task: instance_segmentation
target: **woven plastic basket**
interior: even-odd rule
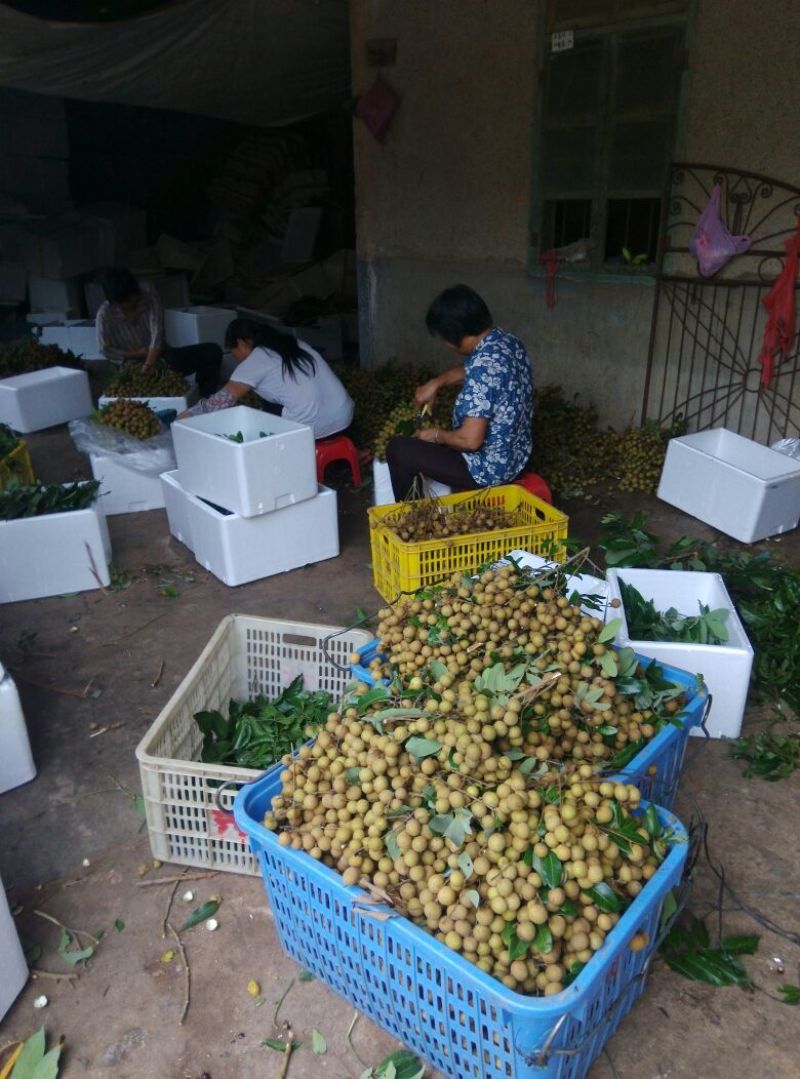
[[[568,517],[520,486],[509,485],[445,496],[438,501],[444,510],[471,508],[485,504],[518,514],[519,524],[508,528],[421,542],[405,542],[384,523],[390,515],[401,516],[411,511],[413,503],[399,503],[372,507],[368,510],[374,583],[376,590],[389,602],[403,592],[411,592],[449,577],[455,571],[474,572],[479,566],[496,561],[511,551],[519,549],[556,556],[559,542],[567,538]]]
[[[378,922],[353,903],[362,895],[358,888],[344,886],[341,876],[303,852],[281,847],[276,836],[260,824],[281,784],[276,771],[240,793],[233,806],[238,826],[249,835],[258,859],[281,945],[287,954],[450,1079],[581,1079],[641,992],[658,935],[663,899],[680,883],[688,851],[686,831],[666,810],[658,810],[659,820],[675,834],[666,859],[611,932],[602,947],[567,989],[552,998],[526,997],[507,988],[402,916]],[[630,940],[639,930],[648,934],[650,945],[639,951],[630,951]]]
[[[219,710],[226,716],[230,699],[249,700],[260,694],[274,699],[295,677],[302,673],[306,690],[323,689],[337,699],[350,681],[349,655],[370,638],[366,631],[237,615],[224,617],[203,652],[136,748],[151,846],[155,858],[190,866],[257,875],[258,867],[245,836],[236,827],[230,812],[237,787],[259,778],[263,773],[248,768],[200,763],[203,738],[193,716],[200,710]],[[224,782],[236,785],[219,791]]]

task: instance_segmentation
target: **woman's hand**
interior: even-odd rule
[[[424,428],[417,431],[415,436],[420,440],[432,443],[436,443],[440,442],[440,429],[435,427],[433,428]]]
[[[437,378],[433,378],[416,389],[414,396],[414,403],[419,409],[426,404],[433,406],[439,387],[439,382]]]

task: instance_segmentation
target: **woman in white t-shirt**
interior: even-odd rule
[[[181,418],[235,406],[251,389],[266,401],[281,406],[281,415],[287,419],[313,428],[316,439],[327,437],[343,430],[352,422],[354,407],[352,399],[324,359],[308,345],[270,326],[250,319],[239,318],[232,321],[226,329],[225,345],[237,361],[234,377],[219,391],[180,415]]]

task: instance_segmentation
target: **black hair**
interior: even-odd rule
[[[232,349],[239,340],[251,343],[256,347],[265,347],[281,356],[283,376],[296,380],[297,372],[313,374],[315,370],[315,359],[292,335],[276,329],[271,325],[251,319],[238,318],[230,322],[226,330],[225,339],[225,348]]]
[[[425,321],[429,333],[455,346],[459,346],[464,337],[477,335],[491,328],[493,324],[492,316],[485,302],[476,292],[466,285],[459,284],[446,289],[437,296],[428,309]]]
[[[138,295],[141,291],[140,285],[130,270],[122,267],[115,267],[108,270],[102,275],[101,282],[107,300],[113,303],[121,303]]]

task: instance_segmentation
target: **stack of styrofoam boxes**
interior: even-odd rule
[[[71,351],[77,356],[88,361],[103,360],[103,355],[98,345],[95,321],[78,319],[46,324],[42,325],[37,337],[43,345],[54,344],[65,351]]]
[[[95,589],[109,585],[108,564],[111,558],[111,547],[106,519],[99,498],[88,507],[78,510],[0,521],[0,603],[35,599]]]
[[[615,640],[616,645],[632,647],[636,652],[702,677],[713,700],[706,724],[710,737],[739,737],[745,707],[753,658],[753,650],[720,574],[690,571],[609,568],[607,575],[610,601],[619,600],[619,607],[606,607],[606,622],[618,618],[622,623]],[[633,587],[661,613],[673,607],[681,614],[691,616],[700,614],[700,603],[712,610],[726,610],[727,643],[718,645],[633,639],[629,630],[620,585],[620,581]],[[701,728],[693,728],[692,734],[703,734]]]
[[[225,333],[230,322],[236,318],[237,313],[235,309],[204,306],[189,306],[180,308],[166,308],[164,314],[165,339],[171,347],[181,347],[201,343],[214,343],[224,348]]]
[[[770,536],[794,529],[800,521],[800,462],[723,427],[670,439],[657,494],[659,498],[744,543],[753,543]]]
[[[88,378],[86,371],[56,366],[36,371],[9,377],[0,381],[0,422],[23,434],[37,431],[87,416],[92,412],[93,407]]]
[[[239,585],[339,555],[336,492],[317,484],[314,435],[312,429],[243,405],[175,422],[172,430],[178,469],[161,477],[171,532],[193,551],[198,562],[229,586]],[[227,436],[241,433],[243,442],[233,441]]]

